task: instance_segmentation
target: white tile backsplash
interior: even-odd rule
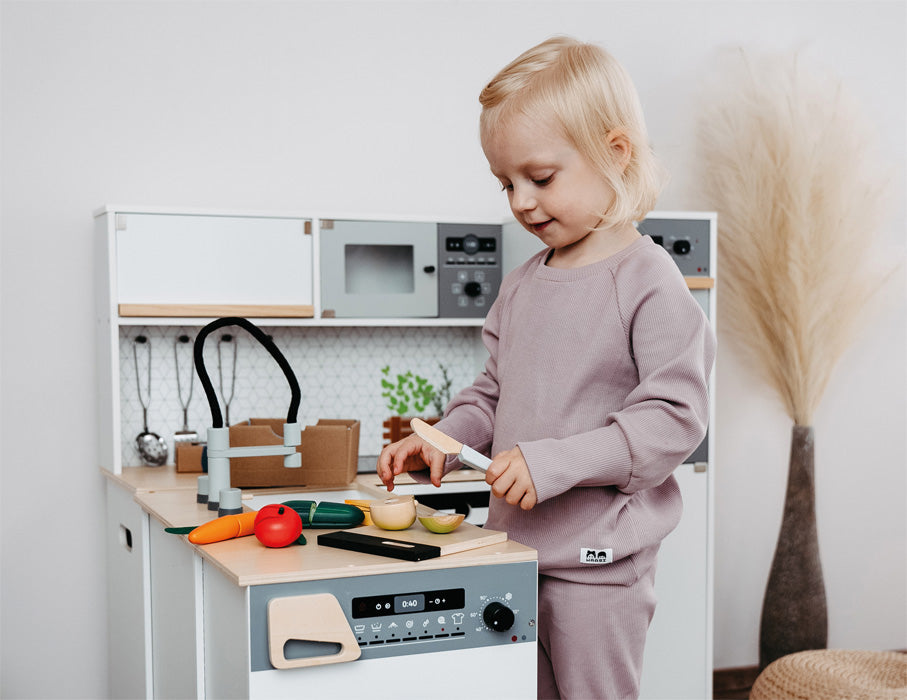
[[[301,388],[301,400],[298,418],[303,425],[314,424],[320,418],[358,419],[361,423],[359,455],[377,455],[382,447],[383,421],[391,415],[381,395],[381,368],[389,364],[393,373],[412,371],[438,386],[442,376],[438,365],[443,362],[452,380],[452,394],[471,383],[476,376],[475,353],[480,328],[475,327],[264,327],[292,367]],[[120,335],[121,423],[124,467],[140,464],[134,438],[144,429],[133,357],[134,339],[141,334],[149,340],[151,351],[151,385],[150,402],[147,393],[148,344],[138,346],[138,366],[142,395],[148,405],[148,429],[166,439],[170,446],[169,463],[173,463],[173,433],[182,429],[183,417],[177,390],[177,370],[173,345],[178,345],[179,368],[184,402],[188,395],[191,368],[192,394],[188,412],[188,427],[203,436],[212,422],[209,407],[192,363],[192,345],[200,327],[151,326],[121,326]],[[286,417],[291,394],[282,371],[264,348],[240,327],[228,327],[209,334],[205,346],[206,368],[225,411],[220,385],[217,347],[222,334],[231,334],[237,345],[236,381],[229,409],[230,424],[252,417]],[[223,345],[223,392],[229,396],[233,354]],[[182,333],[192,338],[190,343],[176,343]]]

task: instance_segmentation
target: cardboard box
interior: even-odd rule
[[[244,457],[230,458],[230,477],[232,486],[242,488],[264,488],[290,486],[325,487],[345,486],[353,482],[357,476],[360,421],[348,419],[320,419],[317,424],[304,427],[301,434],[301,444],[296,448],[301,454],[302,467],[297,469],[283,467],[283,456]],[[283,444],[283,419],[252,419],[230,427],[230,447]]]
[[[176,471],[179,473],[203,473],[202,455],[205,445],[198,443],[177,443],[175,447],[175,457]]]

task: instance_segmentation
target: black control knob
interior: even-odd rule
[[[691,249],[690,241],[685,239],[676,240],[673,244],[673,250],[675,254],[681,255],[685,255],[689,253]]]
[[[483,610],[483,621],[489,628],[495,631],[503,632],[508,630],[513,626],[515,619],[514,613],[505,605],[499,602],[492,602]]]
[[[464,292],[467,296],[472,297],[478,297],[481,293],[481,284],[475,281],[471,281],[464,284]]]
[[[479,240],[475,235],[469,234],[463,240],[463,249],[466,254],[472,255],[479,251],[480,244]]]

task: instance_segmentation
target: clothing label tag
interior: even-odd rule
[[[580,563],[587,564],[608,564],[613,562],[613,550],[609,548],[605,549],[580,548]]]

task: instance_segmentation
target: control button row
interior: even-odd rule
[[[447,265],[465,265],[472,266],[479,265],[494,266],[498,264],[496,258],[487,258],[479,257],[474,259],[470,258],[453,258],[449,257],[445,260]]]
[[[473,271],[463,270],[459,270],[456,275],[458,282],[465,283],[472,281],[481,283],[486,282],[486,274],[484,270],[477,270]]]
[[[370,646],[403,642],[410,642],[449,638],[464,637],[466,632],[454,632],[452,633],[444,633],[433,635],[412,636],[399,638],[383,639],[369,641],[359,640],[359,646]]]

